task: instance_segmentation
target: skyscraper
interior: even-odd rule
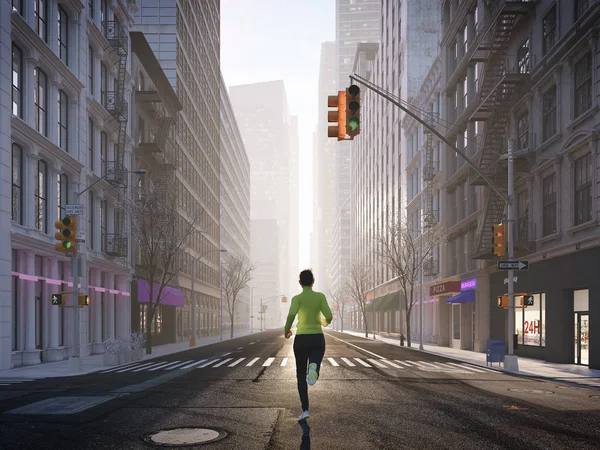
[[[183,257],[190,263],[179,277],[180,288],[187,294],[191,288],[192,259],[200,258],[195,267],[199,283],[195,283],[195,290],[200,294],[195,296],[199,306],[196,310],[197,330],[207,330],[208,335],[219,333],[220,273],[220,162],[220,0],[204,0],[200,2],[189,0],[141,0],[139,10],[134,17],[136,29],[144,33],[168,78],[174,87],[183,106],[177,125],[176,139],[178,147],[176,166],[176,179],[178,195],[182,197],[186,209],[201,217],[200,228],[204,231],[193,239],[188,251]],[[185,309],[189,327],[189,302]]]
[[[277,234],[271,242],[264,233],[256,233],[261,236],[259,242],[252,242],[252,259],[257,261],[255,279],[267,276],[263,271],[267,269],[258,265],[259,256],[267,254],[262,250],[277,244],[279,249],[276,265],[268,264],[272,273],[268,276],[278,278],[278,292],[266,290],[266,286],[256,284],[254,292],[255,299],[283,294],[290,296],[297,291],[298,241],[297,236],[298,222],[298,136],[297,119],[289,113],[284,82],[280,80],[229,87],[229,93],[250,161],[251,173],[251,219],[255,228],[254,220],[266,221],[273,220],[277,222]]]

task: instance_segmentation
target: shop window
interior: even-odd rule
[[[545,347],[546,330],[545,329],[545,293],[540,293],[536,294],[532,294],[534,299],[534,305],[526,308],[515,308],[515,331],[518,336],[518,343],[522,345],[533,346],[538,346]]]

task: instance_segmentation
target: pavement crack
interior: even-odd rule
[[[252,381],[253,382],[259,382],[260,377],[263,375],[266,370],[266,367],[263,367],[258,374]]]

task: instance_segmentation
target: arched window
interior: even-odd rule
[[[47,194],[48,191],[47,186],[47,163],[40,159],[38,162],[35,191],[34,193],[35,199],[35,217],[34,221],[37,229],[47,234],[47,205],[48,201]]]
[[[47,78],[45,73],[38,68],[34,68],[34,93],[35,115],[35,126],[36,130],[45,136],[47,136]]]
[[[58,44],[59,56],[63,63],[68,66],[68,42],[69,34],[68,30],[69,24],[69,18],[65,10],[59,5],[58,8]]]
[[[66,216],[66,205],[68,204],[69,198],[68,176],[65,174],[57,174],[57,220],[59,220]]]
[[[57,95],[58,105],[58,139],[59,147],[68,152],[68,98],[64,91],[59,90]]]
[[[36,33],[46,42],[48,42],[47,22],[48,16],[48,5],[47,0],[33,0],[34,9],[35,29]]]
[[[22,193],[23,183],[23,152],[21,147],[13,142],[12,147],[12,165],[11,169],[12,173],[12,195],[11,193],[12,201],[12,220],[19,224],[23,224],[23,197]]]
[[[19,117],[23,118],[23,93],[22,89],[23,77],[23,56],[20,48],[13,44],[12,47],[12,114]]]

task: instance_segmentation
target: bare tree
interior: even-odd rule
[[[124,207],[131,218],[132,235],[138,247],[138,256],[136,271],[139,277],[145,279],[149,285],[149,293],[146,314],[146,354],[152,354],[152,322],[157,309],[164,299],[165,288],[178,280],[178,274],[185,269],[187,262],[190,258],[186,258],[185,251],[193,234],[197,231],[196,226],[198,220],[188,212],[183,213],[178,206],[176,190],[172,183],[166,182],[160,178],[154,178],[138,186],[136,194],[133,198],[124,199]]]
[[[231,255],[223,265],[221,282],[222,292],[225,302],[225,308],[231,320],[231,329],[230,331],[232,339],[234,334],[234,321],[236,305],[238,304],[240,291],[247,286],[252,279],[252,273],[256,267],[252,264],[247,264],[242,256],[235,255]]]
[[[368,266],[361,264],[352,264],[349,270],[349,277],[346,282],[345,287],[354,301],[359,307],[363,317],[365,336],[368,337],[369,330],[366,312],[367,302],[367,293],[371,287],[370,271]]]
[[[344,318],[345,306],[350,303],[350,298],[351,294],[346,284],[339,289],[334,292],[330,290],[329,296],[332,300],[334,307],[334,309],[340,318],[340,325],[341,327],[340,331],[344,331]]]
[[[414,290],[420,281],[420,271],[422,267],[427,273],[429,264],[433,264],[434,249],[446,238],[440,224],[428,229],[423,236],[422,249],[421,253],[421,234],[418,229],[409,226],[405,218],[401,217],[390,218],[383,233],[376,237],[377,253],[380,260],[391,268],[398,280],[403,297],[401,301],[405,314],[406,320],[407,346],[411,346],[411,336],[410,321],[413,308],[418,300],[415,296]]]

